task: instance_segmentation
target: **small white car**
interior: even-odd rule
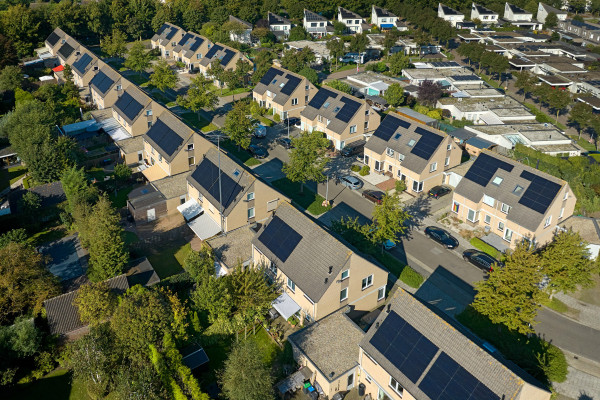
[[[259,125],[255,127],[254,132],[254,137],[259,138],[265,138],[267,134],[266,127],[263,125]]]

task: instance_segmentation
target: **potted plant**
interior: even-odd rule
[[[298,321],[295,316],[292,316],[287,319],[288,323],[293,327],[295,327],[298,323]]]

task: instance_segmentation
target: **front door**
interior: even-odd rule
[[[147,210],[147,220],[148,222],[153,221],[156,219],[155,213],[155,209],[153,208]]]
[[[354,373],[348,375],[347,382],[347,390],[349,390],[353,388],[354,386]]]

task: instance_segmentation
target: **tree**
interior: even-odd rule
[[[550,96],[547,99],[548,104],[556,113],[556,123],[558,123],[558,118],[561,111],[562,111],[570,105],[572,100],[569,92],[565,90],[552,89]]]
[[[166,60],[161,58],[155,66],[153,72],[150,76],[150,83],[161,91],[165,91],[168,89],[174,89],[178,81],[178,77],[176,73],[172,70]]]
[[[569,121],[577,125],[578,129],[579,138],[581,138],[582,131],[589,127],[591,120],[593,116],[593,110],[591,106],[587,104],[580,101],[576,101],[574,106],[571,109],[569,115]]]
[[[533,332],[532,326],[544,295],[539,288],[538,284],[542,278],[539,267],[541,259],[524,244],[519,246],[506,258],[503,268],[494,268],[487,280],[475,283],[476,296],[472,305],[480,314],[487,316],[494,323],[504,324],[510,330],[525,334]]]
[[[254,59],[255,70],[251,78],[253,83],[256,84],[263,78],[266,73],[271,67],[274,57],[273,53],[267,49],[261,49],[258,53]]]
[[[136,41],[128,51],[128,56],[125,62],[124,61],[124,66],[140,74],[144,71],[150,67],[150,62],[151,56],[149,52],[145,48],[144,44],[140,41]]]
[[[347,27],[343,22],[337,20],[333,22],[334,34],[337,35],[342,35],[346,33]]]
[[[254,128],[251,121],[247,116],[249,112],[247,103],[239,101],[234,104],[232,109],[227,114],[223,130],[237,146],[242,148],[247,149],[251,141],[251,135]]]
[[[419,84],[417,93],[419,101],[427,105],[431,106],[435,106],[436,102],[441,98],[442,94],[442,87],[440,83],[428,80],[424,80]]]
[[[18,4],[9,7],[0,14],[0,25],[3,35],[13,41],[18,57],[23,57],[30,56],[33,52],[34,46],[38,41],[38,35],[40,23],[34,14],[33,10],[23,4]]]
[[[335,59],[336,69],[337,67],[339,58],[343,57],[346,51],[344,41],[336,37],[329,39],[326,43],[326,47],[330,53],[330,58]],[[345,24],[344,27],[345,29]]]
[[[399,36],[399,31],[396,29],[391,29],[386,32],[382,43],[385,50],[389,55],[389,53],[390,49],[395,46],[398,40]]]
[[[550,12],[546,17],[545,21],[544,22],[544,28],[547,29],[555,28],[556,27],[558,23],[558,19],[556,14],[554,12]]]
[[[6,232],[0,236],[0,248],[4,247],[10,243],[13,242],[17,243],[26,244],[28,239],[27,232],[24,228],[18,228],[16,229],[12,229]]]
[[[96,201],[98,194],[95,187],[89,185],[83,168],[79,169],[74,166],[72,168],[66,169],[62,175],[61,180],[62,186],[68,201],[69,206],[67,210],[73,214],[78,205],[83,204],[92,204]]]
[[[325,83],[325,85],[326,85],[340,91],[351,95],[352,93],[352,89],[350,85],[342,81],[337,80],[333,80]]]
[[[14,91],[18,88],[20,88],[23,80],[23,74],[20,67],[12,65],[4,67],[0,73],[0,92],[5,91]]]
[[[315,86],[319,84],[319,78],[317,72],[313,69],[308,67],[304,67],[297,73],[300,75],[304,77]]]
[[[0,249],[0,294],[0,323],[5,324],[13,317],[27,313],[38,314],[41,310],[45,300],[61,293],[56,278],[46,269],[44,258],[33,248],[21,243],[11,242]]]
[[[0,33],[0,69],[10,65],[16,65],[19,60],[13,41]]]
[[[527,71],[523,71],[519,72],[513,72],[512,74],[516,77],[515,86],[519,89],[523,91],[524,96],[523,101],[525,101],[527,95],[533,92],[536,87],[536,83],[538,82],[538,78],[534,75]]]
[[[410,66],[410,58],[402,52],[398,52],[388,57],[389,68],[391,73],[398,76],[402,75],[402,71]]]
[[[270,371],[263,362],[261,353],[254,341],[245,341],[235,344],[225,363],[224,369],[220,377],[220,381],[224,395],[229,400],[272,400],[274,396],[272,387],[273,381]]]
[[[207,108],[211,110],[215,109],[219,103],[219,98],[214,92],[210,90],[211,80],[200,75],[195,78],[193,78],[185,97],[181,96],[177,96],[177,104],[183,107],[193,111],[199,114],[203,108]]]
[[[111,317],[117,305],[117,298],[114,292],[112,292],[106,282],[83,284],[79,289],[74,302],[78,309],[79,316],[81,321],[94,326],[106,321]]]
[[[201,282],[210,277],[215,275],[215,259],[212,250],[207,246],[203,246],[200,251],[191,251],[184,260],[184,268],[196,282]]]
[[[500,85],[502,79],[502,75],[509,67],[509,62],[507,58],[500,54],[493,53],[493,58],[492,56],[493,63],[488,67],[491,73],[494,73],[498,75],[498,81]]]
[[[22,197],[20,201],[20,205],[22,210],[25,214],[32,215],[36,213],[40,209],[41,205],[41,196],[36,193],[31,191],[27,191]]]
[[[392,83],[384,93],[383,97],[388,103],[394,107],[400,106],[404,101],[404,89],[401,85],[397,83]]]
[[[290,159],[289,163],[285,163],[282,170],[291,181],[301,183],[300,191],[303,192],[304,183],[310,180],[317,182],[321,182],[325,180],[324,169],[330,159],[326,157],[326,151],[330,144],[329,140],[325,138],[322,132],[316,131],[311,132],[302,132],[300,136],[296,138],[292,138],[293,147],[290,155]]]
[[[362,33],[360,34],[355,34],[352,38],[350,42],[349,47],[351,50],[359,53],[363,53],[366,49],[369,43],[369,41],[366,35],[366,33]]]
[[[230,321],[233,309],[232,297],[225,279],[217,278],[214,274],[203,280],[196,286],[196,290],[192,293],[191,298],[197,310],[208,312],[208,320],[212,325],[219,321]],[[225,333],[229,334],[233,332],[229,330]]]
[[[114,168],[114,175],[115,179],[121,182],[124,182],[130,179],[132,175],[132,170],[127,165],[123,163],[124,164],[116,164]]]
[[[590,259],[587,244],[583,241],[578,233],[569,230],[556,233],[552,241],[543,248],[541,254],[541,267],[542,273],[548,277],[548,285],[546,290],[552,295],[557,292],[567,293],[576,291],[580,287],[590,287],[594,284],[593,276],[600,273],[599,264]]]
[[[310,48],[306,47],[301,50],[297,50],[291,49],[284,51],[283,55],[280,60],[282,66],[287,69],[293,72],[297,73],[304,68],[307,67],[317,59],[313,51]]]
[[[291,41],[305,40],[310,38],[310,37],[308,33],[304,28],[304,27],[300,25],[295,25],[297,26],[293,26],[290,30],[289,37],[288,39]]]
[[[34,319],[22,316],[16,319],[12,325],[8,326],[0,326],[0,353],[14,353],[15,356],[20,358],[32,356],[39,350],[42,342],[42,335],[39,329],[35,326]],[[12,356],[9,354],[3,354],[3,356]]]
[[[221,89],[221,95],[222,93],[223,83],[225,79],[225,71],[221,64],[220,60],[216,59],[211,62],[211,63],[209,68],[207,72],[208,75],[218,82],[219,86]]]
[[[113,29],[112,35],[108,35],[103,38],[100,42],[100,46],[102,51],[111,57],[117,57],[122,58],[127,51],[126,42],[126,35],[121,31],[117,29]]]
[[[411,216],[403,207],[398,194],[390,195],[386,193],[383,197],[381,203],[376,205],[373,212],[373,228],[371,231],[371,241],[376,244],[389,240],[396,241],[399,234],[403,234],[407,229],[406,222],[410,220]]]

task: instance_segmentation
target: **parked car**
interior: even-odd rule
[[[363,182],[358,178],[356,177],[351,175],[347,175],[339,178],[340,182],[343,186],[345,186],[352,190],[356,190],[361,188],[363,186]]]
[[[268,154],[267,150],[262,147],[257,145],[251,144],[248,148],[248,150],[253,157],[257,159],[262,159],[267,158]]]
[[[258,124],[260,125],[256,126],[253,133],[254,137],[259,138],[265,138],[267,135],[266,127],[263,125]]]
[[[362,196],[371,201],[377,204],[381,204],[383,197],[386,193],[379,191],[368,190],[364,190],[366,191],[363,191]]]
[[[300,118],[295,117],[291,117],[284,120],[284,124],[286,127],[289,123],[289,126],[294,126],[300,128],[301,124]]]
[[[362,140],[358,140],[358,141],[353,142],[344,147],[340,152],[341,155],[345,157],[350,157],[357,154],[363,153],[365,144],[366,144],[366,141]]]
[[[290,149],[294,147],[291,139],[286,137],[280,137],[276,139],[276,142],[286,149]]]
[[[445,186],[436,186],[429,190],[429,196],[434,198],[437,199],[444,196],[452,191],[451,189]]]
[[[493,257],[485,253],[474,249],[470,249],[463,252],[463,260],[467,261],[481,269],[486,272],[492,272],[494,265],[503,266],[503,264],[499,261]]]
[[[459,243],[457,239],[451,235],[448,231],[444,230],[444,229],[433,226],[428,226],[425,230],[425,235],[437,242],[441,244],[445,247],[451,249],[458,247]]]

